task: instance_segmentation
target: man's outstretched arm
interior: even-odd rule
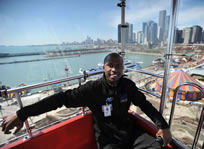
[[[16,127],[16,130],[14,132],[15,135],[19,130],[20,132],[20,130],[23,126],[23,121],[21,121],[18,117],[16,113],[13,114],[8,116],[3,117],[3,121],[1,125],[2,129],[2,130],[5,134],[9,134],[11,133],[10,129],[11,130]]]

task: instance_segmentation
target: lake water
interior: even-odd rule
[[[32,62],[20,63],[8,64],[0,65],[1,74],[0,75],[0,82],[8,86],[15,87],[22,83],[29,85],[37,83],[40,83],[44,81],[54,80],[64,78],[66,77],[66,72],[65,70],[66,64],[69,68],[68,76],[74,76],[80,74],[79,71],[80,68],[85,69],[96,68],[98,63],[103,63],[103,60],[107,53],[98,53],[96,54],[89,54],[83,55],[76,57],[69,57],[65,58],[48,60],[44,61],[36,61]],[[51,45],[51,48],[45,46],[39,47],[33,47],[29,46],[31,47],[17,47],[16,49],[13,47],[9,49],[9,47],[4,48],[0,47],[0,53],[12,53],[33,52],[39,52],[45,50],[45,49],[50,50],[56,50],[56,47],[52,47]],[[144,55],[130,54],[126,54],[126,58],[133,61],[138,62],[143,62],[142,67],[145,67],[151,65],[153,60],[158,57],[154,56]],[[0,62],[6,62],[15,61],[37,59],[45,57],[41,55],[39,56],[30,56],[16,57],[4,58],[0,58]],[[79,47],[74,47],[74,48],[78,48]],[[69,48],[73,49],[73,47]]]

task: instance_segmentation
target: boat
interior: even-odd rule
[[[33,133],[32,130],[33,127],[30,127],[28,121],[25,121],[26,128],[27,134],[22,135],[21,137],[8,142],[1,145],[1,149],[42,149],[46,148],[53,149],[65,149],[69,148],[76,149],[97,149],[95,137],[93,128],[92,115],[91,111],[83,109],[80,113],[76,113],[73,117],[64,120],[58,121],[51,126],[44,128],[40,129]],[[62,79],[45,82],[40,83],[27,86],[20,87],[1,91],[1,93],[16,93],[16,95],[20,94],[21,91],[26,90],[48,86],[54,84],[56,84],[74,80],[79,80],[79,86],[82,79],[86,80],[88,77],[97,75],[103,73],[102,66],[99,66],[99,69],[89,69],[85,74],[82,70],[79,72],[83,72],[83,75],[72,77],[67,77]],[[154,136],[156,136],[157,129],[154,124],[143,117],[134,112],[130,110],[129,113],[130,118],[134,121],[135,126],[143,129],[155,138],[155,142],[160,140]],[[192,149],[196,149],[197,144],[200,133],[203,125],[204,119],[204,107],[203,107],[192,146]],[[167,149],[188,149],[189,147],[182,143],[174,137],[173,137],[171,142],[168,145]],[[176,96],[181,86],[187,84],[182,84],[175,89],[173,102],[172,103],[172,109],[169,117],[169,125],[171,126],[172,119],[173,119]],[[160,104],[160,112],[163,114],[164,111],[166,98],[165,97],[165,93],[166,89],[164,84]],[[169,57],[166,57],[165,64],[165,72],[163,77],[164,79],[163,85],[164,83],[165,85],[168,77]],[[174,23],[176,17],[175,13],[177,6],[177,0],[173,0],[172,17]],[[131,63],[132,62],[125,61],[125,66],[129,69],[136,66]],[[21,96],[17,96],[17,98],[20,108],[24,107],[21,100]],[[152,93],[141,88],[138,89],[150,95],[159,96]],[[125,0],[121,0],[121,4],[120,2],[119,5],[122,9],[125,7]],[[195,84],[190,84],[200,89],[204,95],[204,89],[199,86]],[[169,39],[173,38],[174,25],[172,22],[172,35]],[[204,142],[202,145],[202,149],[204,148]],[[170,53],[166,53],[171,56],[171,51]],[[125,13],[122,11],[122,16]],[[170,41],[169,44],[173,44]],[[121,52],[124,54],[124,51]],[[148,74],[147,72],[144,74]],[[149,73],[151,75],[153,74]]]
[[[152,65],[161,65],[159,64],[163,65],[165,62],[162,58],[158,58],[152,61]]]

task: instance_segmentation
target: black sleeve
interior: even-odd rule
[[[56,110],[58,108],[63,106],[64,105],[67,107],[76,107],[87,106],[93,104],[94,104],[93,98],[94,88],[94,82],[91,81],[73,90],[68,90],[64,92],[61,92],[45,98],[42,100],[31,105],[24,107],[21,109],[17,111],[17,115],[20,120],[24,121],[30,116],[36,116],[52,110]]]
[[[158,129],[162,129],[169,128],[169,127],[166,121],[161,114],[149,101],[147,101],[145,96],[142,92],[138,91],[137,87],[134,85],[136,84],[132,85],[133,96],[132,101],[134,105],[139,106],[142,111],[155,123]]]

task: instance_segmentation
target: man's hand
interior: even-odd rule
[[[167,146],[170,141],[171,141],[172,137],[170,130],[171,129],[159,129],[157,133],[156,132],[156,136],[161,136],[164,142],[163,146],[165,146],[163,147]]]
[[[16,113],[2,118],[3,120],[2,125],[1,123],[2,130],[4,133],[5,134],[9,134],[11,133],[10,129],[11,130],[15,127],[17,127],[14,133],[15,135],[23,126],[23,122],[17,117]]]

